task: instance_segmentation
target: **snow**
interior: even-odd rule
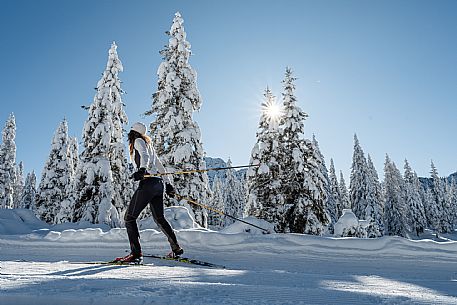
[[[38,220],[28,210],[0,210],[0,305],[17,304],[95,304],[99,305],[130,304],[360,304],[457,304],[457,250],[456,233],[445,235],[451,240],[440,242],[430,240],[410,240],[399,237],[386,237],[370,239],[321,237],[297,234],[255,234],[255,230],[246,233],[247,225],[236,223],[220,232],[194,227],[194,222],[182,208],[166,210],[167,217],[174,217],[178,238],[189,257],[225,265],[225,270],[145,258],[145,266],[116,266],[83,264],[90,261],[105,261],[124,254],[129,245],[125,229],[84,223],[50,226]],[[140,232],[144,252],[162,254],[169,250],[165,236],[154,229],[148,228]],[[254,218],[244,219],[262,227],[268,224]]]
[[[349,209],[343,209],[342,214],[342,215],[334,226],[334,234],[337,236],[342,236],[345,229],[354,228],[355,228],[359,225],[359,221],[358,219],[353,212]]]

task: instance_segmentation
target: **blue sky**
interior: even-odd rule
[[[370,153],[381,178],[386,153],[402,168],[405,157],[420,176],[429,176],[431,158],[442,176],[455,172],[457,93],[457,1],[425,1],[415,0],[383,1],[197,1],[116,1],[2,0],[0,14],[0,74],[1,102],[0,123],[2,128],[10,112],[14,112],[17,124],[17,159],[24,162],[26,171],[41,172],[49,152],[52,135],[64,116],[69,122],[70,135],[80,138],[87,113],[79,106],[91,104],[95,92],[94,88],[105,67],[111,42],[116,41],[124,69],[120,76],[125,91],[124,102],[131,123],[139,120],[149,124],[150,119],[140,115],[151,106],[151,96],[157,86],[157,68],[161,61],[159,52],[168,41],[165,31],[169,29],[175,12],[180,10],[185,22],[185,29],[194,54],[189,61],[198,73],[198,86],[203,99],[202,110],[194,116],[201,129],[204,148],[208,156],[232,159],[234,166],[248,163],[257,128],[262,94],[267,84],[279,97],[285,68],[290,65],[298,79],[296,83],[298,103],[310,116],[305,124],[306,137],[316,135],[327,163],[333,157],[337,170],[342,170],[348,184],[353,148],[353,134],[357,134],[365,153]]]

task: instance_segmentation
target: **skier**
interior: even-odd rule
[[[131,200],[124,218],[131,249],[131,253],[124,257],[117,258],[113,261],[121,263],[142,263],[142,253],[140,244],[138,227],[136,221],[139,215],[149,202],[154,219],[158,226],[167,237],[172,250],[167,256],[175,259],[185,252],[179,245],[175,233],[164,216],[163,196],[164,188],[163,180],[165,180],[165,191],[168,196],[174,197],[175,192],[170,179],[168,176],[158,177],[143,177],[148,174],[165,173],[165,170],[161,162],[158,158],[152,146],[151,140],[146,134],[146,126],[139,122],[133,124],[128,135],[130,157],[135,163],[137,170],[132,176],[135,181],[141,181]]]

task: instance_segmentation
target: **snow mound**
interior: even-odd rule
[[[196,223],[194,219],[191,215],[186,207],[178,206],[169,207],[164,209],[164,213],[165,217],[172,227],[172,228],[176,230],[191,229],[200,229],[201,227]],[[149,229],[160,230],[155,222],[152,217],[149,217],[138,221],[139,225],[139,229]]]
[[[0,209],[0,235],[12,235],[27,234],[31,233],[35,230],[46,228],[50,228],[48,224],[38,219],[32,211],[27,209]]]
[[[355,214],[353,213],[351,209],[343,209],[342,215],[334,226],[334,235],[337,236],[343,236],[344,232],[352,228],[357,228],[359,225],[359,221]]]
[[[255,227],[239,221],[236,222],[220,231],[222,233],[226,233],[230,234],[239,233],[262,234],[265,234],[265,231]],[[258,219],[254,217],[250,216],[251,217],[244,218],[243,220],[256,226],[262,228],[266,230],[270,233],[274,233],[274,225],[264,220]]]

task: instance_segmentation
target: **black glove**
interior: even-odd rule
[[[170,183],[166,183],[165,187],[165,191],[167,195],[168,196],[172,198],[176,195],[174,188]]]
[[[133,174],[133,177],[134,181],[140,181],[140,180],[144,179],[144,175],[146,174],[146,169],[144,168],[140,168],[138,171]]]

